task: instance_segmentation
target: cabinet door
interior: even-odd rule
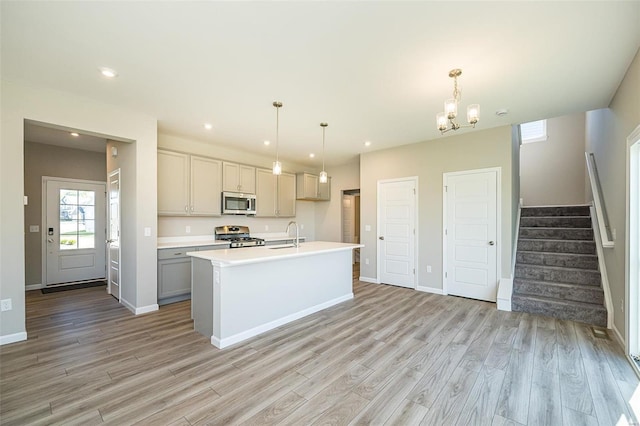
[[[244,165],[239,165],[239,189],[241,192],[254,194],[256,191],[256,171],[255,167],[248,166]]]
[[[158,215],[174,215],[179,216],[188,214],[189,208],[189,156],[186,154],[159,150],[157,154],[157,163],[158,176],[157,180],[158,190]]]
[[[191,293],[191,259],[188,257],[173,260],[163,260],[158,262],[158,299],[167,298]]]
[[[277,209],[279,217],[295,217],[296,189],[296,180],[295,175],[291,174],[283,173],[278,178],[278,192],[277,190],[278,205]]]
[[[223,190],[231,192],[238,192],[240,184],[239,177],[239,170],[240,166],[235,163],[223,162]]]
[[[276,176],[273,175],[271,170],[265,169],[256,169],[256,197],[257,207],[256,216],[263,217],[272,217],[276,215]]]
[[[318,188],[319,176],[310,174],[304,174],[304,192],[305,198],[309,198],[313,199],[318,198]]]
[[[331,188],[331,179],[329,176],[328,179],[326,183],[318,183],[319,191],[319,200],[326,201],[330,200]]]
[[[204,216],[219,216],[221,213],[221,188],[222,182],[221,169],[222,165],[219,160],[195,156],[191,156],[191,195],[190,214]]]

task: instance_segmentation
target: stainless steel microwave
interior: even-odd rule
[[[245,215],[256,215],[256,198],[255,194],[240,193],[232,192],[222,192],[222,214]]]

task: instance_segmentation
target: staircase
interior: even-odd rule
[[[589,206],[564,206],[560,207],[522,207],[512,300],[512,310],[543,315],[556,318],[572,320],[603,327],[607,327],[607,313],[604,303],[604,299],[590,215]]]

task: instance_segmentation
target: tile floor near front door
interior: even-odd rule
[[[162,307],[160,311],[135,317],[99,287],[43,295],[35,290],[27,293],[27,341],[0,347],[0,417],[2,425],[47,424],[200,424],[273,424],[306,425],[315,424],[472,425],[476,424],[571,425],[609,425],[635,423],[630,402],[633,392],[640,392],[637,378],[618,347],[612,340],[595,338],[588,327],[577,323],[495,310],[495,304],[355,281],[355,299],[307,317],[227,349],[215,349],[205,337],[194,332],[187,301]]]

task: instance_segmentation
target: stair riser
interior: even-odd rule
[[[590,216],[590,210],[588,206],[568,206],[564,207],[549,207],[527,208],[522,208],[521,213],[521,217],[542,216]]]
[[[597,258],[589,255],[568,254],[546,253],[535,253],[518,251],[516,258],[516,262],[519,264],[523,264],[547,266],[553,266],[574,268],[596,270],[598,269],[598,262]]]
[[[572,228],[591,228],[591,219],[588,217],[565,217],[559,216],[557,217],[521,217],[520,224],[521,227],[543,227],[547,228],[549,227]]]
[[[560,241],[538,240],[519,240],[518,245],[518,250],[527,251],[562,253],[589,254],[593,255],[596,254],[596,250],[595,243],[591,241]]]
[[[518,278],[541,281],[568,283],[586,285],[600,286],[601,282],[601,277],[599,271],[583,270],[578,271],[574,270],[563,270],[553,269],[532,265],[516,265],[515,274],[515,278]]]
[[[593,241],[594,238],[592,229],[576,228],[569,229],[565,228],[520,228],[519,238],[534,239],[551,239],[556,240],[560,239],[573,240],[584,240]]]
[[[571,287],[556,285],[552,283],[547,284],[522,281],[515,279],[513,290],[515,295],[530,295],[569,301],[573,301],[596,304],[602,306],[604,302],[604,294],[601,288],[590,286],[579,286]]]
[[[600,306],[595,306],[592,308],[586,308],[583,306],[577,306],[564,302],[551,302],[536,300],[531,300],[521,296],[514,295],[512,299],[512,310],[518,312],[525,312],[542,315],[558,319],[571,320],[602,327],[607,327],[607,317],[606,310]]]

